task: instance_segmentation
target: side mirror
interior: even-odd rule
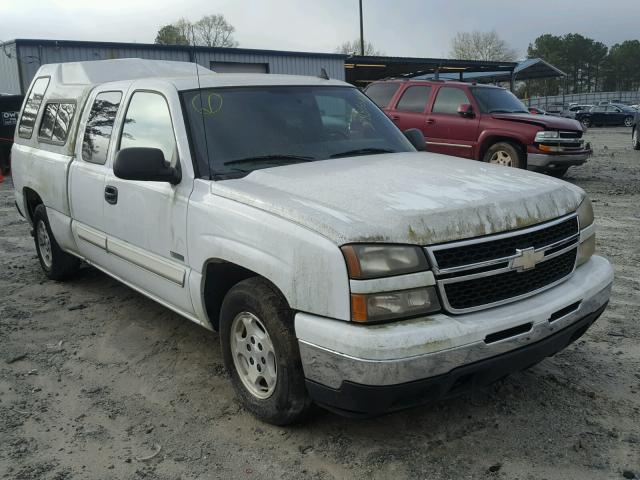
[[[426,144],[423,133],[419,129],[415,128],[404,130],[404,134],[413,146],[419,151],[426,151]]]
[[[473,108],[471,104],[460,104],[457,109],[457,113],[462,116],[471,118],[475,116]]]
[[[131,180],[168,182],[175,185],[181,182],[181,174],[179,170],[168,165],[165,160],[162,150],[156,148],[136,147],[132,147],[123,149],[117,152],[113,168],[115,176],[122,179]]]

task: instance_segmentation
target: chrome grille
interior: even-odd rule
[[[553,221],[503,234],[480,237],[474,239],[427,247],[426,251],[432,265],[445,308],[452,313],[462,313],[483,309],[517,300],[535,294],[560,282],[573,272],[579,238],[577,215],[573,214]]]

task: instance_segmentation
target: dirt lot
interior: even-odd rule
[[[0,478],[23,479],[192,479],[217,478],[354,479],[385,478],[458,479],[612,479],[640,477],[640,152],[631,150],[628,129],[594,129],[588,134],[597,154],[586,166],[570,170],[567,179],[585,188],[595,202],[599,250],[615,264],[616,280],[609,310],[579,342],[557,356],[489,388],[449,402],[363,421],[345,419],[323,411],[316,412],[307,424],[285,429],[260,423],[239,406],[225,377],[217,335],[192,324],[92,268],[85,267],[77,279],[66,284],[47,281],[41,272],[27,225],[15,212],[10,181],[0,185]]]

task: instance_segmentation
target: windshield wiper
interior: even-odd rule
[[[287,154],[272,154],[270,155],[266,155],[249,157],[241,158],[224,162],[224,165],[229,165],[246,163],[267,161],[280,160],[289,160],[307,162],[316,160],[315,158],[310,156],[295,155]]]
[[[363,148],[359,149],[356,149],[337,153],[330,155],[330,158],[335,158],[348,156],[365,155],[375,154],[392,153],[397,153],[393,150],[386,149],[380,148]]]

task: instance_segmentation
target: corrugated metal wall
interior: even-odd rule
[[[21,57],[33,59],[29,63],[21,62],[23,85],[23,92],[27,90],[32,79],[41,64],[80,61],[125,58],[137,58],[180,61],[190,61],[189,52],[184,50],[122,47],[114,48],[75,46],[54,46],[48,45],[40,46],[19,44],[18,48]],[[256,63],[268,63],[270,73],[279,74],[318,75],[324,67],[329,76],[336,79],[344,80],[344,62],[342,58],[331,57],[296,55],[284,55],[237,52],[232,53],[198,50],[196,56],[198,63],[208,68],[214,61]]]
[[[3,49],[0,46],[0,93],[6,93],[17,94],[21,93],[17,56],[16,51],[15,44],[6,44]]]

